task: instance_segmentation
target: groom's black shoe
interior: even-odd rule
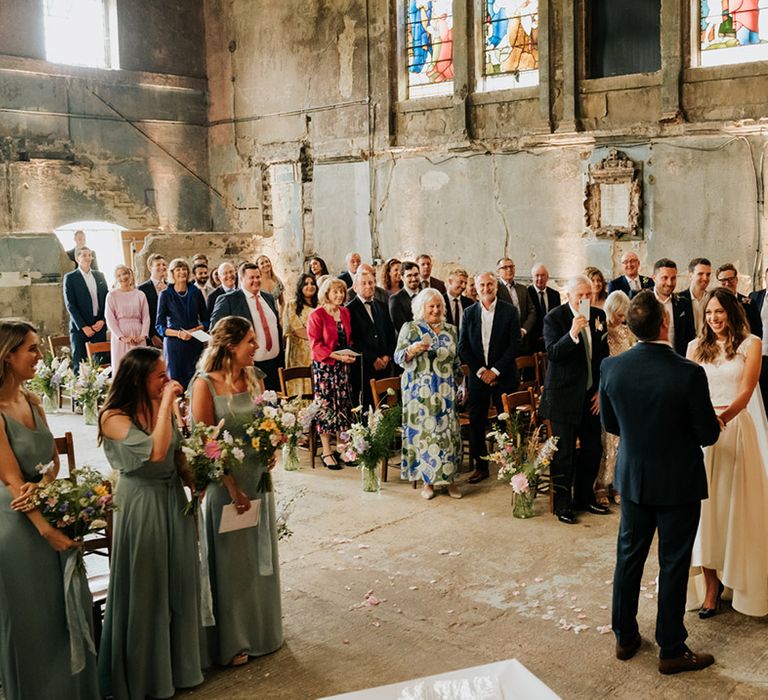
[[[602,515],[606,515],[611,513],[610,509],[606,506],[603,506],[596,503],[591,503],[586,506],[585,510],[590,513],[595,514]]]
[[[560,511],[555,514],[559,521],[566,524],[577,524],[577,519],[575,513],[569,509],[564,510]]]
[[[616,658],[623,661],[631,659],[637,652],[640,648],[642,641],[641,635],[638,633],[635,639],[626,645],[622,645],[617,640],[616,647]]]

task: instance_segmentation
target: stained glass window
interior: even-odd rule
[[[415,97],[452,93],[454,72],[453,63],[453,25],[452,0],[406,0],[406,34],[407,58],[408,96]]]
[[[484,62],[484,73],[486,77],[487,87],[495,89],[502,87],[524,87],[538,84],[539,77],[538,16],[539,0],[484,0],[485,5],[484,20],[485,25]]]
[[[768,60],[768,0],[700,0],[700,66],[740,63],[759,60]]]

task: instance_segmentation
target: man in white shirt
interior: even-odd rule
[[[711,262],[705,258],[699,257],[691,260],[688,267],[689,281],[689,288],[681,292],[679,296],[690,301],[693,313],[695,334],[698,336],[704,322],[704,307],[712,272]]]
[[[554,289],[548,286],[549,274],[547,267],[540,262],[532,266],[531,275],[533,282],[528,288],[528,293],[534,305],[536,313],[536,322],[532,328],[529,340],[529,347],[532,352],[541,352],[545,351],[543,336],[543,322],[545,315],[561,304],[560,293]]]
[[[460,331],[463,311],[473,303],[471,299],[463,295],[467,285],[468,278],[468,274],[466,270],[462,268],[455,268],[449,272],[447,279],[446,290],[444,297],[446,308],[446,321],[457,327],[457,335]]]
[[[608,287],[608,293],[619,290],[624,292],[631,298],[636,294],[643,289],[651,289],[654,285],[652,279],[639,274],[639,269],[640,263],[638,255],[633,251],[627,251],[622,256],[620,261],[625,273],[609,282]]]
[[[422,253],[416,258],[420,274],[420,289],[431,288],[437,289],[440,293],[444,294],[446,290],[445,285],[443,281],[431,275],[432,269],[432,260],[430,255]]]
[[[207,304],[209,316],[212,314],[216,301],[221,295],[236,289],[237,272],[233,264],[225,261],[220,264],[217,270],[221,284],[209,293],[207,299]]]
[[[209,295],[207,284],[209,277],[208,264],[199,259],[198,261],[193,263],[192,270],[192,275],[194,280],[194,284],[200,291],[206,301]]]
[[[360,254],[356,252],[350,252],[345,256],[346,270],[339,275],[339,277],[346,285],[348,289],[352,288],[355,275],[362,262]]]
[[[163,338],[158,335],[156,328],[156,318],[159,294],[167,288],[167,261],[162,254],[156,253],[150,255],[147,260],[147,266],[150,273],[150,279],[139,285],[138,289],[144,293],[147,301],[150,318],[150,329],[147,341],[150,345],[162,350],[163,344]]]
[[[537,323],[537,315],[535,307],[528,293],[526,286],[515,282],[515,273],[516,267],[514,261],[506,256],[497,261],[497,270],[498,280],[497,295],[500,300],[510,303],[517,309],[520,321],[522,342],[521,353],[526,354],[532,351],[527,337]]]
[[[413,315],[411,306],[413,300],[420,290],[420,285],[421,281],[420,276],[419,267],[415,262],[409,261],[404,261],[401,267],[404,286],[401,290],[391,296],[388,303],[390,315],[397,335],[402,327],[406,322],[413,320]]]
[[[688,344],[695,336],[694,319],[690,301],[675,293],[677,281],[677,268],[675,262],[665,257],[655,262],[653,276],[655,297],[662,305],[669,319],[668,341],[671,346],[679,354],[685,357]]]

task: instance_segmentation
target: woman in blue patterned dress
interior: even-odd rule
[[[458,384],[462,377],[456,327],[445,322],[445,306],[443,296],[435,289],[427,288],[417,295],[412,304],[414,319],[401,328],[394,357],[396,363],[405,369],[402,379],[403,432],[402,475],[413,482],[421,478],[425,484],[420,494],[426,499],[434,498],[434,485],[447,484],[449,496],[461,499],[461,493],[454,480],[461,462],[462,446],[456,398]]]

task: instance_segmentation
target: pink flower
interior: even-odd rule
[[[527,476],[522,472],[514,475],[511,479],[510,483],[514,492],[518,494],[523,493],[527,493],[529,490],[529,482]]]
[[[204,447],[204,452],[207,458],[215,460],[221,458],[222,454],[222,449],[217,440],[207,440]]]

